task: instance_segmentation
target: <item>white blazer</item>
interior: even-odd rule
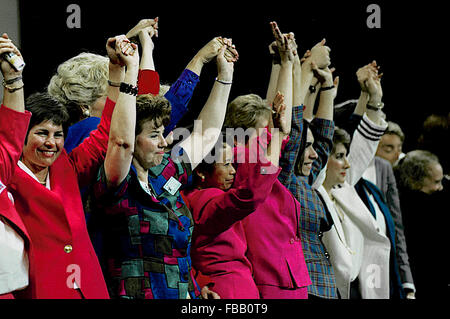
[[[334,270],[336,278],[336,284],[342,298],[349,299],[350,295],[350,284],[359,274],[361,268],[364,246],[364,237],[360,230],[345,213],[341,221],[337,208],[323,186],[317,189],[324,201],[329,211],[334,223],[330,231],[325,232],[322,239],[323,243],[330,255],[330,261]]]
[[[333,231],[339,235],[338,229],[341,227],[345,237],[347,246],[356,254],[349,259],[348,248],[336,241],[335,235],[329,234],[328,246],[324,243],[332,258],[336,261],[337,268],[344,268],[350,259],[352,264],[341,270],[336,274],[337,282],[342,283],[338,288],[343,298],[348,298],[349,294],[350,282],[357,276],[360,282],[360,292],[363,299],[389,299],[389,280],[390,266],[389,262],[391,245],[388,237],[382,232],[373,216],[360,198],[355,189],[346,182],[341,188],[336,188],[331,191],[332,195],[336,200],[336,204],[344,214],[344,219],[342,224],[338,218],[332,218],[336,225],[328,233]],[[329,241],[333,241],[332,245]]]
[[[330,230],[323,235],[323,242],[330,255],[330,260],[336,273],[336,283],[342,298],[346,299],[350,298],[350,283],[358,276],[362,298],[367,299],[380,299],[389,298],[389,265],[390,243],[389,239],[379,228],[375,219],[357,193],[354,187],[374,157],[380,139],[388,125],[384,120],[380,125],[375,125],[365,114],[353,135],[348,158],[350,167],[346,182],[338,188],[333,189],[331,193],[335,200],[335,204],[321,185],[316,190],[321,194],[333,220],[334,224]],[[342,221],[338,211],[338,208],[343,215]]]

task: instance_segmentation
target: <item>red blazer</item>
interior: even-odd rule
[[[61,299],[84,298],[109,298],[106,286],[100,266],[87,231],[81,197],[79,189],[91,182],[95,175],[106,154],[111,117],[115,103],[107,99],[98,129],[93,131],[87,139],[69,154],[64,150],[49,169],[51,191],[44,187],[20,168],[16,168],[12,181],[8,188],[14,196],[16,208],[21,217],[30,236],[29,254],[30,266],[30,283],[28,288],[16,294],[17,297],[30,298]],[[74,279],[82,294],[73,288]]]
[[[8,197],[6,187],[10,182],[15,170],[16,165],[21,155],[24,142],[31,114],[30,112],[17,112],[2,105],[0,108],[0,192],[0,216],[23,237],[26,245],[28,241],[28,234],[24,225],[14,206]],[[13,298],[12,294],[2,294],[0,299],[7,298]],[[6,256],[0,256],[2,258]]]
[[[5,218],[26,238],[28,235],[21,219],[7,195],[7,191],[1,185],[7,186],[10,182],[14,174],[16,166],[21,154],[26,135],[29,122],[32,114],[26,110],[25,113],[15,111],[2,105],[0,109],[0,184],[0,215]]]

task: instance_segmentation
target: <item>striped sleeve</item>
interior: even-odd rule
[[[374,158],[380,138],[384,133],[387,127],[387,122],[383,120],[380,125],[372,122],[365,113],[353,135],[348,156],[348,160],[350,164],[349,174],[347,176],[347,182],[353,186],[357,183],[366,169]]]
[[[382,125],[378,125],[374,123],[368,118],[366,114],[365,113],[357,128],[357,131],[365,138],[374,141],[379,141],[381,137],[384,133],[387,127],[387,123],[383,120],[383,124]]]

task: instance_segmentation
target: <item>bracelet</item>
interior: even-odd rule
[[[367,103],[366,108],[372,110],[376,111],[380,110],[384,107],[384,103],[382,102],[378,102],[375,106],[368,104]]]
[[[228,82],[220,80],[216,77],[215,80],[216,81],[222,84],[227,85],[231,85],[232,84],[232,80],[231,82]]]
[[[119,91],[123,93],[129,94],[135,96],[137,96],[138,92],[138,87],[133,85],[122,82],[120,84]]]
[[[22,76],[21,76],[8,80],[3,79],[2,81],[2,85],[4,86],[14,83],[14,82],[22,80]]]
[[[321,87],[319,91],[323,91],[330,90],[336,87],[333,85],[332,86],[326,87]]]
[[[122,83],[118,82],[113,82],[109,80],[108,79],[108,84],[111,86],[116,87],[120,87],[120,84]]]
[[[5,86],[4,86],[8,91],[9,93],[13,93],[18,90],[23,89],[24,85],[21,86],[16,88],[12,88]]]

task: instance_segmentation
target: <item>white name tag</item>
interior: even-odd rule
[[[172,195],[175,195],[182,184],[177,180],[173,177],[170,177],[170,178],[163,187],[164,191],[165,190]]]

